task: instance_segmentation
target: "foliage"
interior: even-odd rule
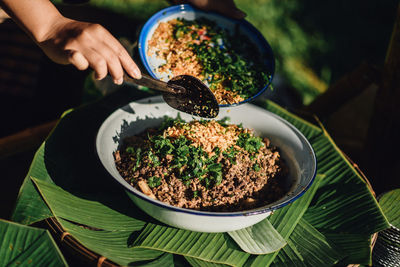
[[[0,219],[0,266],[67,266],[66,262],[48,231],[41,229],[18,224]]]
[[[313,146],[317,153],[319,174],[326,174],[322,180],[318,177],[306,194],[291,204],[273,213],[268,219],[271,224],[287,244],[277,251],[263,255],[254,255],[244,252],[228,234],[217,234],[197,233],[168,227],[153,220],[136,208],[121,188],[111,181],[99,164],[91,141],[103,120],[113,110],[130,97],[140,98],[141,92],[129,89],[120,91],[97,103],[66,113],[51,135],[39,150],[31,168],[30,176],[26,178],[14,216],[23,222],[32,222],[32,214],[42,214],[33,218],[37,220],[49,216],[56,216],[62,227],[86,247],[120,264],[128,264],[139,261],[153,264],[159,260],[171,262],[171,258],[163,255],[171,253],[182,256],[194,265],[204,260],[209,264],[226,264],[236,266],[256,266],[283,265],[289,262],[304,264],[311,262],[325,266],[340,262],[344,264],[353,263],[370,263],[369,236],[389,226],[377,203],[365,183],[323,130],[299,118],[271,102],[266,102],[264,107],[289,121],[303,133]],[[32,174],[37,174],[34,180],[37,187],[32,185]],[[43,207],[35,202],[42,202],[41,196],[46,202]],[[344,234],[350,238],[342,239],[338,234]],[[247,250],[256,248],[252,245],[248,244]],[[248,234],[241,234],[242,240]],[[353,248],[357,248],[357,253],[353,253]],[[27,204],[28,198],[32,202]],[[219,244],[217,250],[215,244]]]
[[[379,200],[379,204],[381,205],[382,209],[388,220],[390,224],[397,228],[398,229],[400,229],[400,189],[396,189],[385,193],[381,196]]]

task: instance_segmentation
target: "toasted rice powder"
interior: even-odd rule
[[[238,134],[240,133],[240,129],[235,125],[230,125],[226,128],[222,126],[222,125],[215,121],[210,121],[206,126],[198,121],[193,121],[195,122],[189,123],[191,130],[184,129],[176,126],[170,127],[165,131],[165,134],[173,138],[177,138],[180,136],[184,136],[191,141],[192,141],[194,146],[197,147],[201,146],[203,150],[213,156],[213,150],[217,147],[222,151],[224,151],[235,144],[238,138]],[[244,129],[244,132],[249,132],[249,129]]]
[[[166,64],[159,66],[158,70],[162,73],[167,73],[171,72],[172,76],[183,75],[190,75],[202,80],[206,79],[202,74],[203,69],[202,65],[198,60],[192,49],[187,45],[194,42],[201,42],[198,40],[194,40],[192,37],[190,32],[182,36],[176,40],[173,36],[174,25],[178,23],[178,19],[174,19],[167,22],[160,22],[148,44],[149,48],[147,52],[148,56],[155,54],[160,58],[166,61]],[[238,103],[244,100],[242,97],[235,92],[224,89],[223,84],[217,84],[216,88],[211,89],[215,96],[219,104],[231,104]],[[199,30],[193,25],[191,30]],[[205,27],[201,28],[205,30]]]

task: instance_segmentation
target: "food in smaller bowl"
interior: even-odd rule
[[[195,71],[200,74],[199,79],[209,86],[215,95],[220,107],[228,107],[241,105],[257,98],[270,87],[274,75],[275,61],[271,47],[261,32],[250,23],[243,19],[239,20],[227,17],[215,12],[200,10],[188,4],[166,7],[149,18],[143,26],[140,32],[138,42],[138,49],[141,60],[145,68],[152,77],[167,82],[180,71],[185,70],[186,74],[193,75]],[[169,62],[170,58],[175,58],[174,62]],[[189,51],[194,55],[186,56]]]
[[[288,174],[288,170],[277,148],[271,145],[269,139],[255,136],[252,130],[244,128],[240,125],[229,124],[226,118],[221,120],[194,120],[187,123],[178,117],[174,119],[167,117],[159,128],[149,128],[140,134],[125,138],[122,146],[114,154],[115,162],[117,169],[123,178],[132,186],[151,197],[173,206],[204,211],[238,211],[251,209],[264,206],[277,200],[286,193],[280,183]]]
[[[206,83],[214,94],[219,104],[237,104],[256,95],[260,89],[266,86],[271,79],[271,75],[268,71],[269,67],[264,64],[265,58],[247,36],[241,33],[238,26],[231,32],[224,28],[218,26],[216,22],[204,17],[188,20],[184,18],[177,18],[160,22],[148,42],[147,56],[155,55],[164,62],[156,69],[160,73],[167,73],[169,79],[178,75],[192,75]]]

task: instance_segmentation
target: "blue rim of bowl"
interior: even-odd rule
[[[147,60],[146,54],[145,47],[146,36],[153,25],[157,23],[159,19],[161,19],[172,14],[188,11],[200,12],[204,14],[212,14],[213,16],[222,17],[240,25],[241,27],[245,28],[247,33],[253,36],[262,43],[265,48],[265,53],[268,58],[268,69],[270,76],[266,85],[254,95],[238,103],[232,104],[220,104],[219,107],[232,107],[240,105],[249,102],[253,100],[259,96],[271,86],[274,75],[275,69],[275,60],[273,52],[271,47],[268,42],[260,32],[250,23],[244,19],[240,20],[226,17],[218,13],[210,11],[205,12],[205,11],[196,8],[188,4],[182,4],[180,5],[171,6],[161,10],[153,15],[144,25],[141,30],[139,37],[138,46],[139,54],[142,62],[148,72],[153,78],[158,79],[149,64]]]
[[[128,193],[131,193],[135,196],[141,199],[159,207],[178,212],[183,213],[202,216],[221,217],[236,217],[257,215],[276,210],[281,208],[293,202],[303,195],[306,191],[310,188],[314,181],[317,173],[317,163],[316,156],[315,152],[313,148],[306,137],[294,126],[286,120],[279,116],[273,113],[269,112],[270,115],[276,118],[284,123],[296,133],[300,136],[302,140],[306,143],[311,153],[315,167],[314,172],[310,180],[307,185],[303,186],[302,190],[298,194],[294,195],[290,198],[284,202],[274,205],[273,203],[266,206],[257,208],[250,210],[241,211],[233,212],[219,212],[201,211],[183,208],[176,207],[151,198],[145,195],[130,185],[126,183],[122,183],[114,178],[114,180],[123,186]],[[106,121],[112,118],[116,114],[115,112],[111,114],[101,126],[96,136],[96,144],[101,129]],[[97,156],[101,162],[97,145],[95,145],[96,151]],[[122,181],[124,179],[121,177]]]

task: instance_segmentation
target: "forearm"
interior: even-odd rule
[[[0,0],[0,5],[12,19],[32,37],[35,41],[39,43],[43,41],[46,37],[47,33],[51,30],[51,28],[56,26],[57,22],[61,20],[63,17],[59,12],[55,6],[48,0]]]

